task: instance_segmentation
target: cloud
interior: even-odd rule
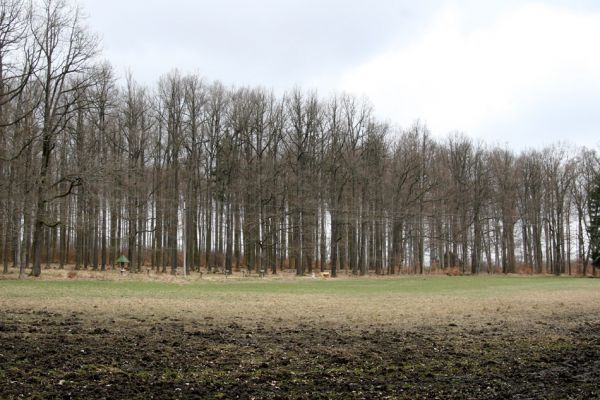
[[[409,1],[383,0],[367,3],[362,0],[257,0],[253,1],[237,0],[126,0],[80,0],[88,12],[90,25],[102,34],[106,55],[120,70],[122,66],[131,68],[138,79],[151,83],[174,67],[186,71],[198,71],[208,78],[221,80],[227,84],[248,85],[260,85],[285,90],[297,85],[306,86],[319,77],[329,88],[342,69],[367,60],[390,45],[399,32],[409,33],[438,0],[432,0],[432,5],[415,5]]]
[[[536,137],[523,138],[524,134],[542,134],[558,139],[571,133],[563,131],[568,128],[589,131],[590,126],[579,126],[584,122],[600,126],[589,103],[600,99],[600,54],[596,49],[600,31],[600,13],[588,13],[558,5],[536,3],[518,4],[497,10],[495,14],[480,15],[469,8],[450,3],[440,10],[432,19],[424,33],[409,45],[393,46],[364,63],[348,70],[343,74],[338,84],[339,89],[366,95],[372,100],[379,115],[405,125],[417,118],[423,118],[435,133],[443,135],[453,130],[461,130],[487,141],[508,142],[520,147],[531,145]],[[549,119],[557,122],[557,127],[540,126],[541,133],[527,116],[532,111],[539,120],[543,120],[544,108],[553,113],[564,113],[560,117],[549,115]],[[580,133],[578,141],[593,141],[588,133]],[[506,131],[499,133],[498,126]]]

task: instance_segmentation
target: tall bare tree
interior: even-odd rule
[[[41,54],[40,67],[36,72],[36,79],[42,90],[42,101],[40,105],[41,131],[41,157],[38,177],[35,190],[36,195],[33,240],[33,276],[39,276],[41,272],[42,233],[45,227],[56,227],[61,221],[50,220],[47,214],[48,204],[55,199],[67,196],[81,183],[81,176],[60,176],[53,182],[48,181],[51,160],[53,151],[56,146],[56,137],[76,114],[79,97],[70,95],[74,93],[81,93],[81,89],[92,85],[93,75],[89,74],[92,60],[97,51],[97,40],[83,26],[79,10],[64,0],[45,0],[39,9],[33,10],[31,20],[31,34]],[[54,189],[62,182],[69,182],[66,190],[58,192]]]

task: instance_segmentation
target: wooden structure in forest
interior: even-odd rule
[[[115,261],[120,267],[120,269],[121,273],[126,272],[124,271],[128,270],[130,262],[128,258],[124,255],[122,255]]]

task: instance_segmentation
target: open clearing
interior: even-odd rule
[[[134,276],[126,277],[99,275],[94,279],[0,280],[0,398],[394,398],[600,398],[600,280],[562,277],[416,277],[325,280],[305,278],[285,279],[174,280],[168,283]]]

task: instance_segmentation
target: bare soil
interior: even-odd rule
[[[219,398],[236,399],[391,399],[396,398],[419,399],[447,398],[462,399],[600,399],[600,318],[596,315],[569,314],[514,323],[506,320],[490,318],[485,321],[431,322],[413,325],[394,325],[341,323],[333,325],[316,321],[303,322],[226,319],[210,317],[131,313],[93,315],[89,312],[22,308],[16,307],[0,310],[0,399],[76,398],[81,399]]]

